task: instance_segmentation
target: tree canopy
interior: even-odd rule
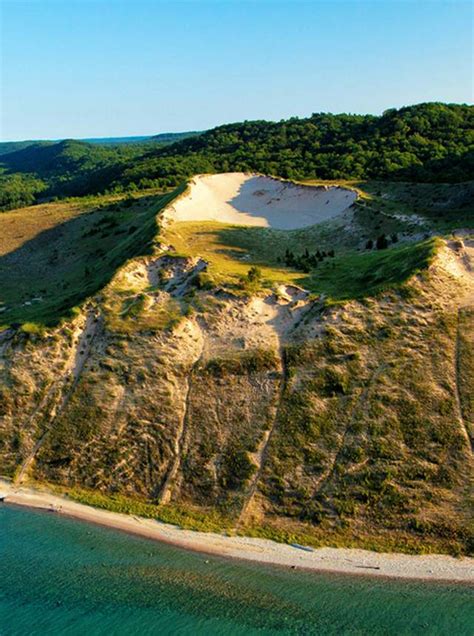
[[[34,196],[60,196],[81,195],[109,191],[123,191],[155,187],[173,187],[194,174],[233,171],[252,171],[294,179],[376,179],[424,182],[461,182],[474,178],[474,107],[466,105],[427,103],[384,112],[382,116],[316,113],[307,118],[293,118],[279,122],[248,121],[220,126],[206,132],[167,144],[121,144],[105,146],[74,141],[34,145],[1,156],[2,180],[7,189],[15,191],[19,183],[17,174],[28,175]]]

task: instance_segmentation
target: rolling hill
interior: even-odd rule
[[[183,133],[165,133],[148,137],[91,139],[87,140],[66,140],[55,142],[46,141],[36,142],[6,142],[0,145],[0,210],[6,210],[44,200],[91,194],[105,190],[120,176],[123,164],[129,165],[136,157],[140,157],[150,148],[162,148],[181,139],[187,139],[200,133],[185,132]]]

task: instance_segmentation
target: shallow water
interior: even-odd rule
[[[128,635],[165,634],[222,635],[281,634],[424,634],[474,635],[474,589],[469,586],[381,580],[368,578],[330,575],[251,564],[202,555],[47,513],[12,507],[1,506],[0,511],[0,635],[47,634]]]

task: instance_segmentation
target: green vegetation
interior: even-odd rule
[[[327,326],[320,338],[289,347],[286,356],[289,381],[284,394],[276,432],[272,438],[262,492],[272,511],[267,519],[274,532],[301,532],[307,523],[309,543],[335,539],[337,545],[355,545],[411,551],[448,551],[453,554],[472,553],[474,540],[470,502],[469,453],[452,396],[454,345],[456,322],[451,312],[426,304],[437,302],[426,290],[415,300],[403,304],[396,293],[384,306],[372,301],[365,311],[340,311],[338,322]]]
[[[42,181],[29,175],[25,175],[18,173],[9,175],[0,174],[0,210],[8,210],[22,207],[30,205],[34,203],[39,195],[47,188],[46,184]]]
[[[110,298],[104,305],[106,322],[109,329],[116,333],[130,335],[139,331],[155,332],[160,331],[171,331],[181,320],[187,308],[184,302],[181,303],[174,299],[159,302],[152,312],[147,305],[148,298],[144,293],[132,294],[120,294],[112,291]]]
[[[40,196],[67,196],[108,191],[123,192],[139,189],[176,187],[185,179],[197,173],[237,171],[254,171],[295,179],[373,179],[456,183],[472,179],[474,175],[474,106],[428,103],[387,111],[381,116],[315,114],[305,119],[292,118],[281,122],[254,121],[225,125],[171,144],[92,144],[74,141],[65,141],[54,144],[36,144],[2,155],[1,165],[9,175],[16,173],[29,174],[44,182],[46,189]]]
[[[246,285],[249,268],[252,264],[259,265],[262,279],[268,282],[290,282],[294,280],[296,275],[282,266],[273,267],[273,262],[268,266],[261,260],[249,258],[246,250],[244,241],[239,240],[241,231],[245,237],[250,233],[255,240],[254,244],[258,245],[259,238],[265,240],[265,228],[247,228],[206,221],[198,222],[174,223],[164,230],[162,234],[163,241],[173,246],[177,254],[184,255],[198,255],[209,263],[208,273],[212,280],[213,284],[231,283],[240,288]],[[233,243],[229,240],[230,234],[236,239]],[[256,230],[255,234],[251,230]]]
[[[396,225],[388,225],[386,221],[400,221],[400,214],[407,225],[411,225],[411,232],[415,233],[432,227],[438,234],[448,232],[457,227],[471,227],[474,221],[474,181],[468,181],[464,183],[436,183],[378,182],[374,181],[359,184],[365,195],[358,203],[358,219],[363,222],[364,214],[376,215],[377,222],[384,225],[384,231],[388,234],[396,230]]]
[[[323,293],[331,299],[342,300],[372,296],[380,292],[402,285],[412,276],[424,270],[428,267],[435,255],[437,242],[434,238],[426,241],[392,249],[385,251],[365,253],[349,253],[325,262],[315,270],[311,272],[308,282],[301,280],[301,284],[318,293]]]
[[[238,490],[243,488],[247,483],[256,470],[256,466],[252,462],[248,454],[244,449],[237,446],[229,446],[226,450],[222,457],[223,465],[224,468],[221,474],[220,485],[224,490]]]
[[[36,144],[2,156],[1,165],[8,175],[19,173],[31,175],[42,182],[41,196],[54,197],[80,196],[91,193],[102,191],[105,183],[118,174],[119,167],[127,160],[131,160],[143,152],[142,146],[127,145],[112,147],[68,140],[52,144]]]
[[[474,309],[468,307],[464,307],[459,311],[458,318],[457,357],[457,368],[459,393],[461,413],[466,424],[468,434],[470,438],[472,447],[474,448]]]
[[[54,142],[48,141],[42,141],[24,140],[26,141],[0,142],[0,156],[5,154],[9,154],[16,151],[23,149],[29,146],[36,145],[48,145]]]
[[[258,282],[268,285],[285,282],[299,285],[315,293],[323,294],[335,300],[339,300],[369,296],[405,282],[411,276],[428,266],[435,253],[436,241],[432,240],[378,251],[360,252],[345,249],[337,252],[333,256],[309,265],[306,274],[302,275],[299,267],[284,267],[285,254],[289,250],[300,259],[308,248],[313,255],[320,247],[330,245],[333,234],[328,226],[321,228],[317,226],[303,230],[288,231],[254,227],[234,226],[212,222],[190,223],[176,223],[166,230],[164,236],[180,254],[198,255],[209,263],[208,272],[216,284],[227,284],[237,286],[243,281],[245,290],[249,287],[249,265],[258,266],[260,273]]]
[[[379,533],[361,530],[354,531],[347,528],[334,529],[329,527],[300,526],[289,522],[282,524],[274,521],[259,525],[247,526],[236,531],[236,534],[272,540],[280,543],[305,545],[315,547],[357,548],[381,552],[398,552],[411,554],[449,553],[458,556],[460,552],[459,543],[448,538],[428,537],[418,537],[408,533],[384,531]],[[47,483],[48,488],[79,503],[112,512],[137,516],[175,525],[185,529],[207,532],[233,532],[234,521],[231,517],[225,516],[214,510],[207,510],[187,505],[159,505],[118,494],[110,495],[81,488],[66,488]],[[253,473],[252,468],[245,457],[243,471],[246,479]]]
[[[217,377],[224,377],[232,375],[242,375],[252,373],[256,373],[278,369],[279,365],[279,361],[276,352],[270,349],[259,348],[248,351],[243,351],[227,357],[212,358],[208,360],[203,371]]]
[[[276,541],[280,543],[305,545],[317,548],[326,547],[363,549],[378,552],[395,552],[407,554],[435,554],[446,553],[457,557],[464,552],[462,544],[456,539],[423,536],[418,537],[408,532],[392,531],[373,531],[361,529],[355,530],[348,528],[337,529],[309,524],[303,527],[299,524],[267,522],[261,525],[247,526],[243,529],[239,530],[238,534]]]
[[[104,287],[119,267],[132,257],[149,252],[157,234],[156,214],[173,197],[175,193],[166,195],[146,196],[134,198],[92,200],[87,204],[51,204],[42,208],[32,208],[18,212],[6,213],[0,216],[2,235],[0,242],[0,275],[2,282],[0,297],[0,321],[4,324],[34,322],[49,325],[57,323],[60,318],[68,316],[73,308]],[[17,222],[20,218],[24,226],[22,238],[18,239]]]
[[[71,499],[80,503],[113,512],[140,516],[146,518],[156,519],[162,522],[180,526],[185,529],[212,532],[218,532],[230,526],[230,521],[212,509],[205,513],[201,509],[172,505],[158,505],[117,494],[113,495],[106,495],[99,492],[78,488],[65,489],[52,486],[55,490],[65,494]]]
[[[295,179],[311,178],[326,179],[368,179],[379,178],[392,180],[457,182],[472,179],[474,173],[473,154],[474,107],[431,103],[386,111],[381,117],[370,116],[315,114],[306,119],[293,118],[280,122],[257,121],[225,125],[206,132],[198,137],[186,140],[144,157],[132,167],[126,168],[117,182],[138,183],[145,178],[163,180],[163,184],[170,185],[181,178],[204,172],[253,171]]]

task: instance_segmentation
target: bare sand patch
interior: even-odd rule
[[[213,175],[200,175],[191,180],[189,192],[169,207],[164,214],[164,218],[170,221],[214,221],[242,225],[268,227],[287,230],[306,227],[329,220],[341,214],[349,208],[357,197],[356,191],[336,186],[307,186],[260,175],[240,173],[226,173]]]

